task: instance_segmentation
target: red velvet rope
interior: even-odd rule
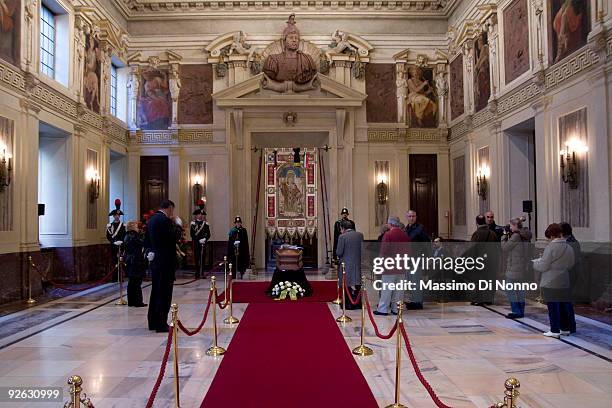
[[[202,320],[196,329],[192,331],[188,330],[179,319],[177,322],[177,325],[180,330],[185,334],[188,336],[192,336],[199,333],[202,329],[206,321],[211,303],[212,299],[212,291],[209,291],[209,294],[206,307],[203,316]]]
[[[165,374],[166,365],[168,361],[171,346],[173,337],[172,336],[173,333],[172,328],[169,329],[166,347],[161,365],[160,371],[145,408],[151,408],[155,399],[163,378]]]
[[[452,408],[449,406],[444,404],[439,398],[431,386],[424,377],[421,372],[411,347],[409,339],[403,323],[400,323],[400,328],[406,347],[409,357],[416,375],[438,408]]]
[[[389,339],[393,336],[397,329],[397,325],[395,323],[394,325],[390,332],[386,335],[381,334],[373,316],[367,295],[366,293],[365,300],[369,317],[374,329],[377,336],[378,337],[382,339]]]
[[[355,300],[353,299],[351,295],[345,279],[343,279],[345,292],[351,304],[356,305],[360,302],[363,290],[361,288]]]
[[[79,292],[85,290],[90,289],[104,283],[111,277],[113,273],[117,268],[116,266],[108,272],[105,276],[98,280],[85,287],[79,288],[72,288],[66,285],[58,283],[42,275],[37,265],[31,262],[31,265],[40,277],[44,280],[50,283],[57,288],[69,291]]]

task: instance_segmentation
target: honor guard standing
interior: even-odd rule
[[[106,225],[106,238],[111,244],[112,263],[111,268],[114,268],[117,264],[121,246],[124,240],[126,233],[126,227],[120,219],[120,217],[125,214],[121,211],[121,201],[117,198],[115,201],[115,209],[109,213],[109,217],[113,216],[113,221]],[[117,269],[113,274],[113,280],[117,282],[118,274]]]
[[[193,213],[196,219],[192,221],[190,225],[190,234],[194,251],[195,265],[196,265],[195,278],[198,279],[203,275],[203,268],[206,245],[211,236],[210,227],[205,218],[206,214],[204,207],[205,205],[203,200],[198,200],[198,208]]]
[[[240,272],[240,278],[243,278],[244,273],[250,264],[250,259],[248,238],[246,229],[242,226],[242,222],[240,216],[236,216],[234,220],[234,227],[230,228],[229,235],[227,253],[228,262],[232,263],[232,277],[236,279],[236,271]]]
[[[337,252],[338,240],[341,234],[341,222],[344,220],[348,220],[352,225],[352,229],[355,229],[355,222],[349,219],[349,212],[347,208],[343,207],[341,211],[341,217],[335,222],[334,227],[334,233],[333,248],[332,257],[333,261],[337,266],[338,262]]]

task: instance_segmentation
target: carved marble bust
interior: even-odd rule
[[[283,53],[269,55],[264,62],[263,71],[268,78],[274,81],[282,82],[289,81],[299,84],[305,84],[311,81],[317,73],[317,69],[313,58],[299,50],[300,40],[300,35],[295,22],[295,15],[291,14],[287,22],[287,27],[284,29],[282,39],[283,49]]]

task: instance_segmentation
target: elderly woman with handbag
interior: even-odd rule
[[[562,230],[559,224],[554,223],[549,225],[544,234],[550,241],[541,258],[533,260],[533,266],[535,271],[540,273],[540,284],[548,310],[550,325],[550,330],[542,335],[549,337],[558,338],[562,335],[569,335],[571,327],[576,325],[572,320],[570,294],[570,270],[573,266],[575,261],[574,251],[562,236]]]

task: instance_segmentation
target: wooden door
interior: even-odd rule
[[[427,233],[431,236],[437,236],[438,232],[438,211],[437,188],[437,156],[434,154],[409,154],[409,161],[410,197],[410,209],[417,211],[418,222],[424,225]]]
[[[140,206],[141,214],[147,213],[150,210],[158,210],[160,202],[168,198],[168,156],[142,156],[140,162],[141,205]]]

